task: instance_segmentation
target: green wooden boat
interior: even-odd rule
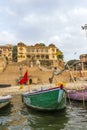
[[[7,95],[5,96],[0,96],[0,109],[8,105],[9,104],[12,97],[11,95]]]
[[[65,90],[58,87],[53,88],[34,92],[32,93],[27,92],[22,94],[22,101],[29,107],[39,110],[46,110],[50,111],[53,110],[57,110],[64,109],[66,106],[66,94]]]

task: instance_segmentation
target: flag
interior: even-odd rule
[[[28,80],[28,71],[26,71],[23,77],[18,83],[19,84],[25,84]]]

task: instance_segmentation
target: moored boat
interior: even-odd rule
[[[67,98],[78,101],[84,101],[82,100],[87,101],[87,89],[83,89],[85,90],[71,90],[67,92]]]
[[[11,95],[7,95],[5,96],[0,96],[0,109],[6,106],[11,102],[9,101],[13,98],[12,97]]]
[[[0,88],[12,87],[11,86],[11,84],[0,84]]]
[[[27,92],[22,94],[22,100],[28,107],[33,108],[39,110],[44,110],[45,112],[45,110],[49,111],[56,110],[64,109],[66,106],[66,93],[64,89],[59,87],[54,87],[56,88],[47,89],[34,92],[31,93]]]

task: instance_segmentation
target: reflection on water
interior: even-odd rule
[[[40,112],[36,112],[35,110],[35,112],[28,110],[29,113],[27,119],[28,122],[30,127],[34,130],[40,130],[38,129],[43,130],[55,130],[59,129],[59,130],[63,128],[64,128],[66,121],[67,123],[68,118],[66,116],[66,111],[64,110],[59,112],[55,112],[45,113],[47,112],[44,113]]]
[[[87,110],[87,103],[85,103],[85,107],[84,108],[83,103],[77,102],[73,102],[72,101],[71,106],[69,102],[67,102],[67,106],[65,110],[60,111],[56,112],[52,112],[48,113],[49,112],[42,113],[44,112],[39,112],[32,110],[28,108],[22,103],[21,98],[20,96],[16,95],[12,100],[12,102],[10,106],[3,108],[5,109],[0,110],[0,130],[84,130],[82,129],[87,130],[86,121],[87,123],[87,114],[86,116]]]
[[[11,114],[11,107],[14,105],[10,104],[8,106],[1,109],[0,110],[0,117],[3,116],[7,116]]]

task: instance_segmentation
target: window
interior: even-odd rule
[[[47,48],[45,51],[46,52],[48,52]]]
[[[41,55],[42,60],[44,57],[44,55]]]
[[[38,52],[38,49],[35,51]]]
[[[34,52],[34,49],[30,50],[33,52]]]
[[[29,55],[27,55],[27,58],[31,58],[31,56]]]
[[[55,52],[55,50],[56,49],[52,48],[52,51]]]
[[[39,59],[40,57],[40,55],[35,56]]]
[[[49,59],[49,57],[50,56],[46,55],[46,59]]]
[[[54,54],[52,57],[55,58]]]
[[[20,46],[19,50],[23,50],[22,46],[21,48]]]

